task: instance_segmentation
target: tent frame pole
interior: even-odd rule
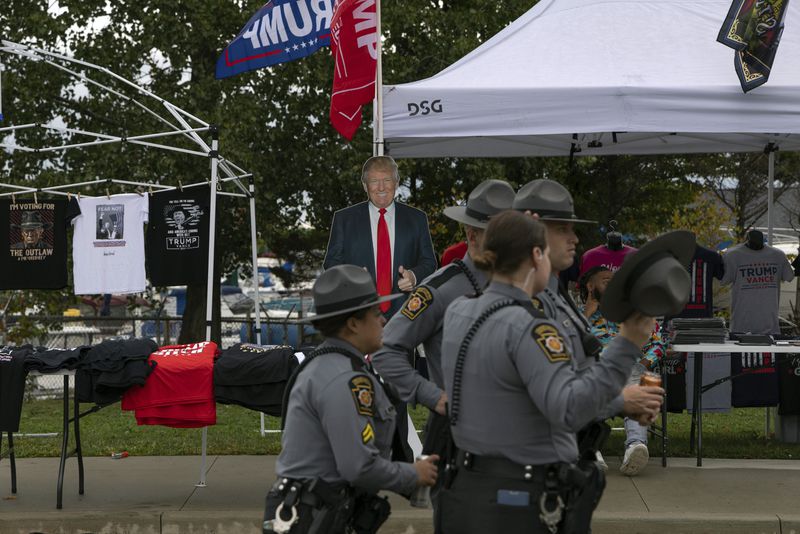
[[[217,126],[213,125],[209,128],[212,136],[211,150],[209,154],[211,161],[210,200],[208,261],[207,266],[206,327],[206,341],[210,343],[212,335],[213,295],[215,280],[214,271],[216,222],[216,203],[218,180],[218,163],[219,130]],[[206,477],[207,427],[203,427],[202,434],[201,468],[199,481],[196,487],[206,487]]]
[[[382,79],[382,40],[381,17],[381,0],[376,0],[376,51],[377,59],[376,70],[374,110],[374,117],[373,121],[374,127],[374,131],[373,156],[384,156],[384,151],[383,111],[383,101],[382,90],[383,86]]]

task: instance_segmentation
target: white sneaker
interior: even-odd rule
[[[596,451],[596,462],[598,466],[603,472],[607,472],[608,470],[608,466],[603,457],[600,451]]]
[[[647,465],[649,458],[649,451],[647,445],[640,442],[636,442],[627,448],[624,454],[622,463],[620,467],[620,471],[623,475],[630,476],[634,476],[640,472]]]

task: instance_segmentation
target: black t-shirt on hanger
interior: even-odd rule
[[[676,317],[685,318],[705,318],[713,316],[713,278],[721,280],[724,274],[724,266],[722,256],[717,252],[697,245],[691,262],[688,267],[691,280],[690,298],[684,308]]]
[[[210,188],[206,185],[182,190],[172,190],[153,193],[150,198],[149,221],[146,234],[146,264],[148,276],[152,285],[158,286],[202,284],[207,281],[207,256],[208,252]]]
[[[59,289],[67,286],[67,229],[72,219],[81,213],[75,198],[70,201],[60,198],[35,201],[27,198],[16,202],[4,199],[0,201],[0,289]]]

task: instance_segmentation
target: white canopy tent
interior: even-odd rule
[[[785,29],[768,83],[744,95],[732,64],[735,51],[715,41],[731,0],[541,0],[536,6],[471,53],[432,78],[405,84],[384,86],[384,138],[392,155],[402,157],[481,156],[496,157],[569,155],[573,150],[582,155],[760,151],[771,141],[784,151],[800,148],[800,5],[789,3]],[[423,102],[442,111],[414,111]]]
[[[474,51],[433,77],[411,83],[384,86],[382,119],[386,153],[396,157],[497,157],[689,153],[770,151],[769,206],[772,202],[774,150],[800,150],[800,5],[790,2],[785,20],[785,28],[768,83],[746,94],[742,92],[734,67],[734,51],[715,40],[731,4],[730,0],[544,0]]]

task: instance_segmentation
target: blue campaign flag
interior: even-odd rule
[[[273,0],[266,3],[247,23],[241,31],[222,53],[217,62],[216,69],[216,78],[221,79],[245,72],[308,56],[320,48],[330,45],[330,24],[333,13],[333,0]]]

